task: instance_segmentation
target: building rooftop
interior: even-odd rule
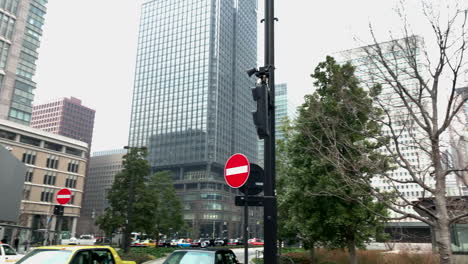
[[[0,125],[13,128],[19,130],[25,131],[35,135],[39,135],[48,138],[50,138],[58,140],[72,144],[82,147],[87,148],[89,148],[89,144],[85,142],[74,139],[45,131],[40,129],[34,128],[14,122],[7,120],[0,119]]]

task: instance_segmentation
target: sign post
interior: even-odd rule
[[[71,199],[72,195],[71,191],[67,188],[63,188],[57,192],[57,196],[56,198],[57,202],[61,205],[55,205],[54,212],[57,218],[56,228],[57,236],[56,243],[59,244],[61,243],[62,220],[62,219],[64,212],[64,207],[63,205],[68,203]]]
[[[239,188],[243,186],[247,182],[250,172],[250,163],[246,156],[242,154],[233,154],[227,161],[225,165],[224,171],[224,175],[226,182],[230,187],[235,188]],[[248,205],[249,204],[245,203],[244,210],[244,251],[245,262],[243,263],[248,263]],[[248,200],[248,192],[245,192],[245,199]]]

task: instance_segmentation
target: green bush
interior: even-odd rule
[[[159,248],[149,247],[147,248],[131,248],[129,253],[126,254],[122,252],[124,251],[119,251],[119,255],[121,256],[123,260],[135,261],[138,264],[142,263],[146,261],[152,260],[163,257],[171,253],[178,248]]]
[[[439,264],[438,256],[430,253],[414,253],[402,252],[399,254],[383,254],[383,251],[364,250],[360,250],[357,252],[358,258],[358,263],[363,264]],[[317,262],[319,264],[349,264],[349,256],[347,251],[343,250],[336,250],[316,249],[315,253]],[[296,264],[310,264],[311,262],[309,252],[298,248],[286,248],[282,250],[282,256],[285,256],[289,259],[280,263],[281,264],[287,264],[292,263],[288,260],[291,259]],[[258,264],[263,264],[263,259],[253,259],[253,263]]]
[[[125,260],[130,261],[134,261],[138,264],[140,264],[150,260],[156,259],[154,256],[142,253],[129,251],[131,252],[127,253],[119,253],[122,259]]]

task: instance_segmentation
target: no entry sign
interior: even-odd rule
[[[246,156],[242,154],[233,154],[227,161],[225,165],[224,171],[224,175],[226,182],[230,187],[234,188],[238,188],[246,183],[250,173],[250,164]]]
[[[58,203],[62,205],[65,204],[66,204],[71,200],[72,194],[70,190],[66,188],[63,188],[57,192],[57,196],[56,199]]]

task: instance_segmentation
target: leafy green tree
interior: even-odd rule
[[[146,199],[144,190],[146,189],[146,179],[149,174],[150,166],[146,159],[147,153],[146,148],[130,148],[128,153],[124,156],[123,165],[123,170],[116,175],[111,189],[107,196],[110,207],[98,222],[101,229],[105,230],[109,230],[109,222],[114,229],[123,228],[124,232],[123,247],[127,252],[130,244],[130,233],[133,231],[138,231],[142,229],[141,224],[141,220],[147,212],[149,206]]]
[[[180,231],[185,227],[182,212],[182,208],[181,203],[175,191],[170,173],[166,171],[156,173],[151,177],[146,185],[144,199],[141,211],[146,210],[141,220],[140,218],[141,225],[146,233],[152,236],[159,242],[160,238],[160,234],[168,234],[171,230],[175,232]]]
[[[115,215],[110,208],[107,208],[104,212],[104,214],[100,215],[96,220],[96,225],[98,225],[99,226],[101,230],[103,230],[107,237],[112,238],[112,235],[115,231],[121,227],[123,227],[123,222],[124,224],[125,220],[122,216]],[[111,240],[111,245],[112,243],[112,239]]]
[[[314,93],[305,97],[305,102],[299,109],[298,119],[285,128],[285,140],[279,146],[279,172],[278,189],[280,216],[286,216],[284,228],[298,231],[306,247],[310,248],[312,256],[316,245],[332,248],[348,248],[350,255],[350,263],[357,263],[356,248],[360,247],[378,232],[383,230],[383,222],[387,214],[383,204],[376,202],[370,194],[371,190],[370,186],[371,178],[389,169],[388,158],[380,154],[377,150],[388,141],[380,135],[380,127],[375,117],[381,114],[373,105],[372,97],[379,93],[379,86],[372,89],[370,94],[363,90],[354,74],[354,69],[350,64],[338,65],[332,57],[327,57],[325,62],[319,64],[312,75],[316,89]]]

